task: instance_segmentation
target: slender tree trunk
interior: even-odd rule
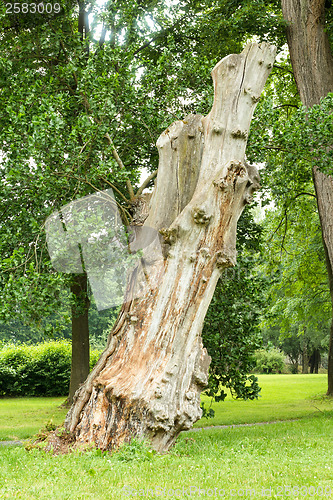
[[[308,368],[309,364],[308,351],[307,344],[304,342],[302,353],[302,374],[308,374]]]
[[[89,374],[90,368],[89,319],[89,310],[90,304],[87,287],[88,286],[86,273],[83,274],[73,275],[73,283],[71,287],[71,291],[75,298],[75,304],[72,308],[72,315],[71,319],[72,325],[72,351],[71,374],[68,402],[72,404],[75,393],[84,382]],[[78,30],[80,34],[81,41],[87,40],[89,32],[89,21],[88,14],[85,9],[85,3],[79,0]],[[87,43],[86,48],[86,56],[89,57],[89,46]]]
[[[159,231],[162,239],[164,259],[148,262],[156,280],[145,295],[125,302],[115,325],[109,336],[107,348],[82,387],[76,392],[73,404],[66,418],[65,426],[74,439],[73,447],[91,443],[102,449],[110,450],[135,437],[148,437],[155,449],[162,452],[168,449],[182,430],[188,429],[201,417],[200,394],[207,383],[210,358],[202,345],[201,334],[204,318],[222,270],[236,263],[236,231],[237,221],[246,203],[250,202],[252,193],[259,188],[259,177],[257,169],[244,163],[248,131],[253,112],[274,61],[275,48],[265,44],[250,44],[241,54],[225,57],[212,71],[216,96],[209,116],[192,115],[172,124],[161,136],[158,141],[160,160],[155,190],[151,199],[149,214],[143,225]],[[50,442],[56,449],[59,444],[59,439],[54,435]],[[130,287],[135,284],[135,271],[130,282]],[[144,255],[146,262],[150,256]]]
[[[327,395],[333,395],[333,344],[333,320],[331,324],[330,335],[329,347],[328,356],[328,386]]]
[[[333,396],[333,178],[320,172],[314,167],[313,175],[319,214],[322,232],[323,244],[325,252],[326,261],[332,306],[332,319],[330,331],[330,335],[328,357],[328,384],[327,395]]]
[[[309,360],[310,368],[310,373],[313,374],[313,373],[318,374],[320,361],[321,358],[319,349],[315,348],[314,348]]]
[[[79,389],[80,385],[84,383],[89,373],[89,332],[88,313],[90,304],[87,293],[87,274],[78,274],[73,276],[73,281],[71,286],[71,290],[75,299],[75,303],[72,308],[72,352],[71,373],[69,395],[69,402],[72,403],[75,392]]]
[[[333,57],[328,37],[325,28],[325,0],[281,0],[283,15],[287,23],[287,39],[295,78],[302,102],[306,106],[310,107],[320,102],[321,98],[333,91]],[[326,259],[332,304],[332,320],[328,367],[328,395],[333,395],[333,266],[333,178],[322,173],[315,167],[313,171],[313,177],[316,193]]]

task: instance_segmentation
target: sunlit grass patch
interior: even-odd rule
[[[29,398],[6,398],[0,399],[0,441],[26,439],[37,433],[40,429],[52,420],[56,424],[62,423],[68,410],[60,405],[64,402],[64,397],[56,397],[52,398],[46,397],[31,397]]]
[[[215,412],[215,417],[212,419],[202,419],[194,425],[197,427],[216,425],[235,424],[282,420],[300,418],[325,411],[333,410],[333,399],[324,396],[327,389],[327,375],[323,374],[295,375],[282,375],[258,375],[259,383],[262,389],[258,400],[250,401],[233,400],[229,394],[223,403],[213,403],[212,407]],[[204,396],[202,397],[206,407],[210,407],[210,399]]]
[[[333,436],[333,420],[321,414],[294,422],[282,422],[263,426],[207,430],[182,433],[173,449],[166,455],[151,453],[148,446],[143,443],[135,442],[112,455],[93,451],[86,454],[77,453],[65,456],[51,456],[37,451],[27,452],[22,448],[0,449],[0,466],[2,481],[0,489],[0,498],[45,499],[49,500],[104,499],[147,498],[151,500],[163,498],[202,499],[211,496],[200,492],[217,489],[225,492],[224,498],[264,498],[261,491],[270,489],[270,498],[319,498],[320,495],[286,494],[284,487],[308,489],[312,486],[317,491],[333,491],[333,469],[331,443]],[[241,492],[247,489],[255,490],[255,495],[246,494]],[[323,499],[331,495],[321,495]],[[223,498],[218,495],[212,498]]]

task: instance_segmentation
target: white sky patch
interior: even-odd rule
[[[145,180],[149,177],[150,173],[144,166],[141,171],[140,176],[139,184],[142,185]],[[153,189],[153,187],[149,187],[144,190],[144,192],[151,192]]]
[[[37,165],[33,157],[30,157],[28,162],[30,170],[31,171],[37,170]]]
[[[286,43],[282,48],[280,52],[277,54],[276,58],[276,62],[281,62],[282,60],[284,61],[287,57],[289,53],[288,45]]]

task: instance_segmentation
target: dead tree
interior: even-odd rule
[[[160,157],[157,180],[144,225],[159,231],[163,239],[164,259],[154,264],[161,280],[144,295],[126,302],[109,337],[107,348],[84,384],[76,393],[73,404],[66,418],[65,427],[73,437],[74,445],[92,444],[104,450],[110,450],[135,437],[148,437],[153,447],[160,452],[168,450],[182,430],[188,429],[201,417],[200,394],[207,382],[210,359],[201,341],[201,332],[205,315],[221,272],[236,262],[236,228],[238,219],[245,205],[250,202],[253,192],[259,188],[259,176],[256,168],[244,163],[247,138],[252,115],[274,61],[275,48],[266,44],[249,44],[240,55],[230,55],[218,63],[212,71],[215,91],[214,105],[208,116],[190,115],[183,120],[173,123],[160,137],[157,143]]]

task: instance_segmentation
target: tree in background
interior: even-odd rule
[[[161,56],[158,50],[152,51],[147,40],[154,30],[147,25],[146,15],[160,18],[154,25],[157,33],[168,20],[163,4],[149,1],[149,7],[131,6],[124,2],[119,12],[111,1],[105,22],[111,31],[110,40],[105,39],[106,33],[104,27],[98,41],[93,39],[97,25],[89,27],[88,8],[97,9],[93,3],[85,6],[80,2],[78,11],[65,4],[61,15],[49,18],[44,16],[12,17],[2,15],[2,82],[1,99],[3,103],[1,114],[2,183],[4,188],[1,194],[2,216],[1,226],[2,290],[2,319],[7,320],[15,317],[38,323],[55,311],[61,309],[68,298],[66,290],[71,289],[72,324],[73,362],[80,372],[74,385],[82,383],[88,372],[89,344],[87,283],[85,275],[68,277],[53,271],[46,251],[43,224],[48,215],[69,201],[111,186],[115,192],[124,221],[128,224],[135,196],[132,185],[138,188],[139,170],[144,166],[150,175],[156,165],[157,154],[154,143],[165,123],[177,107],[166,110],[165,102],[172,103],[173,84],[167,80],[170,63],[167,48]],[[146,70],[139,79],[138,68],[143,64]],[[121,151],[121,160],[117,151]]]
[[[319,330],[302,330],[302,325],[291,326],[288,331],[282,332],[279,326],[272,326],[273,321],[268,323],[268,326],[262,329],[263,342],[266,349],[269,349],[274,346],[280,349],[289,359],[291,366],[291,372],[297,374],[299,371],[299,365],[301,364],[302,373],[308,373],[310,368],[310,373],[318,373],[321,363],[325,369],[326,365],[329,339],[329,323],[318,325]],[[278,325],[278,316],[274,324]]]
[[[267,291],[267,303],[263,324],[265,328],[263,333],[264,337],[283,349],[289,357],[297,370],[298,360],[302,354],[302,367],[303,373],[307,373],[309,359],[315,360],[317,365],[319,351],[324,351],[327,346],[327,326],[331,316],[329,290],[326,277],[325,256],[322,244],[320,226],[315,199],[309,184],[309,192],[304,192],[291,203],[267,212],[264,224],[264,243],[265,261],[261,269],[266,275],[271,277],[271,284]]]
[[[45,245],[43,225],[48,215],[68,202],[98,190],[112,186],[125,223],[130,221],[134,202],[153,178],[157,165],[156,140],[163,129],[176,117],[182,117],[184,109],[207,113],[212,101],[208,69],[229,52],[238,52],[247,38],[258,31],[258,18],[262,38],[281,38],[281,31],[276,29],[277,18],[271,17],[271,2],[180,2],[173,8],[161,1],[133,3],[109,1],[102,11],[94,2],[63,3],[60,15],[35,14],[6,16],[6,6],[1,3],[1,112],[2,190],[1,249],[1,318],[8,322],[13,317],[49,328],[49,317],[60,311],[55,329],[62,328],[63,308],[72,309],[72,336],[78,358],[74,363],[78,366],[85,360],[81,381],[88,368],[87,284],[84,276],[67,276],[57,273],[51,268]],[[147,169],[147,182],[139,189],[139,170]]]
[[[290,228],[294,225],[292,213],[294,209],[299,212],[300,206],[309,211],[302,219],[317,217],[317,232],[316,243],[318,250],[315,261],[327,260],[327,252],[319,254],[320,241],[318,237],[318,228],[329,224],[332,217],[329,213],[332,205],[327,198],[325,203],[318,198],[330,196],[330,175],[332,171],[332,134],[333,130],[332,115],[332,89],[330,64],[318,63],[324,59],[331,60],[331,29],[332,5],[327,5],[324,9],[324,2],[298,2],[282,1],[287,25],[287,31],[292,60],[293,68],[287,58],[281,57],[271,78],[271,87],[266,87],[266,99],[259,104],[256,116],[252,125],[248,154],[251,161],[251,145],[262,161],[266,162],[266,168],[262,172],[262,180],[269,198],[273,200],[280,217],[272,231],[279,228],[275,235],[279,235],[280,241],[276,254],[286,257]],[[297,237],[295,233],[295,247],[291,252],[289,263],[297,255],[294,265],[294,280],[297,275],[296,269],[300,262],[299,257],[304,249],[301,277],[298,288],[289,284],[286,289],[281,288],[281,294],[286,294],[289,315],[296,309],[296,316],[303,309],[302,325],[312,321],[311,308],[315,303],[302,284],[307,270],[312,280],[312,287],[318,287],[316,318],[318,311],[327,316],[327,302],[325,297],[323,307],[321,300],[330,289],[330,271],[327,263],[326,280],[322,274],[322,268],[317,276],[312,272],[311,245],[308,238]],[[315,214],[316,207],[310,200],[306,209],[306,198],[319,200],[319,212]],[[333,371],[328,369],[328,394],[333,382]],[[330,231],[325,229],[324,248],[328,245]],[[306,222],[299,229],[300,235],[307,226]],[[311,326],[309,331],[314,332],[318,330]],[[301,5],[303,11],[295,12]],[[316,189],[312,186],[314,177]],[[310,295],[316,293],[313,289]],[[305,100],[306,93],[309,100]],[[322,324],[326,325],[326,318]],[[320,91],[325,87],[326,91]]]
[[[321,99],[326,97],[328,93],[333,92],[333,75],[332,32],[327,30],[328,22],[332,20],[333,11],[331,2],[323,0],[303,0],[297,3],[290,0],[281,0],[283,14],[287,24],[287,39],[295,78],[302,103],[308,108],[320,103]],[[333,215],[332,141],[331,134],[327,149],[320,149],[316,144],[314,150],[318,159],[313,163],[312,171],[322,232],[331,297],[332,311],[333,309],[333,229],[332,225]],[[328,395],[333,395],[333,318],[332,320],[329,352],[328,371]],[[327,118],[332,122],[332,107]],[[322,169],[320,164],[323,160],[324,155],[326,165]]]

